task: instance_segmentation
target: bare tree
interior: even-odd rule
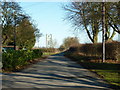
[[[75,28],[76,29],[80,30],[80,27],[84,28],[84,29],[86,32],[88,36],[91,41],[91,42],[96,43],[98,42],[98,35],[100,31],[101,33],[102,29],[102,12],[101,14],[102,9],[102,5],[101,4],[103,3],[87,2],[72,2],[68,5],[66,5],[63,7],[66,12],[67,12],[67,16],[66,19],[70,21],[71,21],[72,24]],[[118,7],[119,7],[118,3],[105,3],[105,7],[107,12],[106,12],[105,16],[106,14],[106,23],[105,27],[106,29],[106,33],[105,37],[106,41],[110,41],[114,37],[116,33],[114,32],[116,32],[120,33],[119,32],[118,26],[120,25],[119,22],[118,15],[119,11]],[[111,28],[113,28],[113,32],[112,33]]]
[[[63,45],[65,48],[66,49],[67,49],[72,46],[76,46],[79,45],[79,41],[77,37],[68,37],[64,39],[62,47]]]

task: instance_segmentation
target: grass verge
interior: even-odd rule
[[[48,56],[56,54],[57,53],[45,52],[44,51],[43,56]]]
[[[95,57],[91,57],[80,55],[77,53],[67,53],[64,55],[71,59],[77,62],[85,68],[90,70],[90,71],[94,72],[99,75],[99,76],[105,80],[110,84],[117,87],[117,88],[120,87],[120,64],[114,63],[105,63],[95,62],[91,62],[91,58],[93,60],[94,59],[98,59]]]

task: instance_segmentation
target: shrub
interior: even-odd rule
[[[57,49],[55,48],[39,48],[41,49],[37,49],[37,50],[41,50],[43,52],[49,52],[53,53],[57,51]],[[34,50],[36,50],[34,47],[33,51]]]
[[[79,50],[79,47],[73,46],[69,48],[70,53],[71,52],[75,52]]]
[[[43,53],[42,52],[40,49],[37,49],[33,50],[33,52],[34,56],[33,54],[34,57],[32,58],[37,58],[41,56],[42,56]]]
[[[102,53],[101,48],[101,44],[97,43],[98,44],[82,44],[79,49],[79,53],[80,52],[86,55],[87,56],[97,56],[101,57]]]
[[[39,50],[16,50],[18,51],[13,50],[9,50],[9,51],[6,52],[8,53],[3,53],[2,56],[3,69],[12,70],[18,69],[17,68],[27,64],[29,60],[30,60],[41,57],[42,56],[42,52]]]
[[[78,52],[82,53],[87,56],[96,56],[100,58],[102,58],[102,49],[103,51],[102,43],[98,43],[94,44],[81,44],[80,46],[76,47],[72,47],[68,50],[70,51],[73,52],[77,51],[76,52],[80,51]],[[106,53],[105,51],[106,59],[120,60],[120,42],[108,42],[107,44],[106,42],[106,46],[105,48],[106,50],[105,49]]]

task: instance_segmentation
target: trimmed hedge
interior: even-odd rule
[[[2,59],[3,67],[1,68],[8,70],[13,70],[17,69],[17,68],[22,66],[28,64],[28,61],[33,59],[38,58],[42,56],[42,54],[41,50],[36,50],[38,49],[34,50],[20,50],[14,51],[16,50],[10,50],[6,52],[8,53],[3,53],[2,55]]]
[[[87,56],[95,56],[101,58],[102,58],[102,52],[103,48],[102,50],[103,46],[102,48],[102,43],[99,43],[95,44],[83,44],[79,45],[79,48],[78,46],[74,47],[70,47],[69,51],[76,52],[76,51],[80,53],[82,53]],[[120,42],[109,42],[107,43],[106,44],[106,48],[105,46],[106,50],[106,54],[105,52],[106,56],[106,59],[120,60]]]
[[[49,52],[53,53],[57,51],[59,51],[55,48],[38,48],[43,52]],[[32,49],[35,50],[37,49]]]

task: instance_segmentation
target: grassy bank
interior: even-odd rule
[[[50,52],[45,52],[44,51],[43,56],[48,56],[53,55],[58,53]]]
[[[97,74],[102,78],[108,82],[108,83],[118,86],[120,86],[120,64],[118,63],[106,63],[108,62],[104,63],[98,62],[97,57],[93,57],[81,55],[77,53],[66,53],[65,56],[67,56],[67,57],[72,59],[73,60],[77,62],[85,68],[90,70],[91,71],[95,72]]]

